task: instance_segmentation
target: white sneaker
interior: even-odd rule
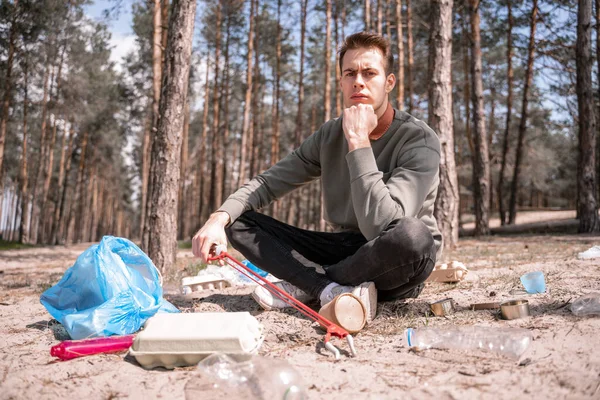
[[[327,303],[337,296],[343,293],[350,293],[359,298],[365,308],[367,317],[367,323],[369,323],[375,318],[377,310],[377,290],[374,282],[365,282],[360,285],[355,287],[338,285],[333,287],[327,295],[327,299],[323,299],[321,303]]]
[[[266,288],[260,285],[255,288],[255,289],[251,295],[258,304],[264,309],[268,311],[275,309],[281,309],[291,307],[290,305],[272,293]],[[273,283],[277,287],[299,301],[304,303],[313,299],[310,295],[297,287],[285,281],[281,281]]]

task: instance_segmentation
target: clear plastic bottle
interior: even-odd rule
[[[239,362],[227,355],[220,353],[216,353],[206,358],[198,364],[198,374],[192,377],[185,386],[185,394],[186,400],[206,399],[252,399],[269,400],[273,399],[290,400],[303,400],[308,398],[302,376],[287,361],[256,356],[249,360]]]
[[[532,337],[529,330],[518,328],[505,328],[470,326],[460,327],[453,326],[449,327],[427,327],[415,329],[410,328],[405,331],[405,336],[409,347],[414,347],[420,350],[432,348],[445,349],[476,350],[480,349],[503,355],[511,358],[518,359],[525,351],[529,345]]]
[[[578,316],[593,315],[600,315],[600,293],[590,293],[579,298],[574,301],[571,305],[571,309],[574,315]]]

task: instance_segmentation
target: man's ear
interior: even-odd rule
[[[395,87],[396,81],[395,75],[392,73],[388,75],[386,79],[386,83],[385,87],[386,93],[390,93],[393,89]]]

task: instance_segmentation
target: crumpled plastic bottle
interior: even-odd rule
[[[574,315],[578,316],[593,315],[600,315],[600,293],[590,293],[579,298],[574,301],[571,305],[571,309]]]
[[[485,350],[506,356],[512,358],[517,359],[525,352],[531,341],[531,332],[525,329],[519,328],[502,328],[471,326],[469,327],[458,327],[420,328],[416,329],[410,328],[405,331],[405,337],[409,347],[414,347],[420,350],[432,348],[445,349],[476,350]]]
[[[278,399],[285,400],[303,400],[308,398],[305,385],[301,375],[286,360],[273,359],[265,357],[255,356],[246,361],[237,361],[230,356],[220,353],[216,353],[201,361],[198,365],[198,373],[189,380],[185,387],[185,400],[208,399],[230,399],[274,400]]]

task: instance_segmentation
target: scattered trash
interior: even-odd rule
[[[263,277],[267,277],[269,274],[269,273],[259,268],[252,263],[248,260],[242,260],[241,263],[245,265],[247,267],[255,272],[259,275]]]
[[[226,252],[226,246],[220,245],[215,248],[215,256],[210,258],[209,261],[223,261],[233,268],[258,283],[260,283],[275,296],[291,306],[307,317],[316,322],[326,329],[326,334],[324,340],[324,345],[327,350],[333,353],[336,360],[340,359],[340,351],[330,341],[331,337],[345,338],[350,348],[351,355],[356,357],[356,351],[352,335],[345,329],[324,317],[273,284],[266,279],[237,260]]]
[[[228,282],[230,286],[234,286],[255,285],[260,284],[249,278],[234,268],[228,265],[221,266],[213,265],[206,265],[208,266],[198,272],[197,277],[205,278],[206,276],[207,281],[214,280],[222,280]],[[279,279],[268,273],[265,278],[266,279],[271,282],[280,280]],[[182,291],[186,291],[185,286],[182,281]]]
[[[571,305],[571,309],[573,313],[577,316],[596,315],[600,315],[600,293],[590,293],[579,298],[574,301]]]
[[[500,304],[501,314],[502,318],[506,320],[518,319],[530,316],[530,311],[529,304],[527,300],[512,300]]]
[[[198,373],[189,380],[185,387],[185,400],[228,398],[235,399],[254,399],[269,400],[273,399],[300,400],[308,398],[306,386],[301,375],[294,367],[284,360],[255,356],[249,360],[240,362],[224,354],[215,354],[206,358],[198,364]]]
[[[207,275],[200,276],[186,277],[182,278],[182,293],[185,294],[190,294],[190,293],[204,290],[221,289],[226,288],[231,286],[230,282],[223,279],[219,279],[217,276],[205,274]]]
[[[492,309],[492,310],[496,309],[496,310],[500,308],[500,303],[498,302],[489,302],[487,303],[474,303],[470,305],[470,309],[475,310],[488,310]]]
[[[445,262],[444,264],[436,265],[434,269],[426,281],[429,282],[440,282],[451,283],[458,282],[464,279],[468,273],[468,270],[464,264],[458,261],[453,261],[447,264]]]
[[[40,301],[52,316],[62,324],[72,340],[115,335],[125,335],[137,332],[146,320],[158,312],[178,313],[180,311],[163,298],[162,276],[145,253],[129,240],[111,236],[104,236],[99,244],[90,247],[80,255],[73,266],[68,269],[58,283],[45,291],[41,296]]]
[[[430,304],[431,311],[437,316],[442,317],[450,314],[454,312],[455,307],[454,306],[454,302],[452,298],[447,298]]]
[[[486,350],[512,358],[518,359],[525,351],[532,340],[530,330],[519,328],[504,328],[472,326],[470,327],[428,328],[420,328],[416,329],[410,328],[405,331],[405,336],[408,346],[417,350],[421,350],[433,348],[444,349],[475,350]]]
[[[264,339],[263,328],[257,320],[247,312],[222,312],[215,313],[158,314],[148,320],[143,329],[136,337],[130,350],[130,354],[146,369],[161,367],[171,369],[180,366],[188,366],[196,364],[201,360],[214,353],[225,353],[237,359],[247,359],[257,352]]]
[[[594,246],[584,252],[578,253],[578,259],[591,259],[600,257],[600,246]]]
[[[364,306],[358,297],[350,293],[342,293],[326,304],[319,310],[319,314],[323,316],[327,319],[339,325],[350,333],[356,333],[363,329],[366,323],[367,316],[365,307]]]
[[[131,346],[136,335],[127,335],[125,336],[117,336],[80,340],[68,340],[51,347],[50,354],[62,360],[70,360],[79,357],[97,354],[122,352],[128,350]]]
[[[535,271],[523,275],[519,278],[524,287],[527,293],[531,294],[542,293],[546,292],[546,286],[544,274],[542,271]]]

